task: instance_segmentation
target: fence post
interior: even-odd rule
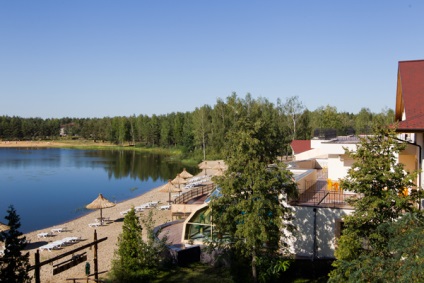
[[[94,260],[93,258],[94,266],[94,277],[96,282],[98,282],[98,264],[97,253],[98,245],[96,241],[97,241],[97,233],[95,229],[94,232],[94,243],[95,241],[94,248]]]
[[[40,277],[40,258],[39,251],[37,248],[35,255],[35,264],[34,262],[35,269],[34,273],[35,281],[36,283],[40,283],[41,282]]]

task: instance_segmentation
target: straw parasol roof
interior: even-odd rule
[[[199,169],[205,170],[205,175],[207,175],[206,171],[208,170],[206,169],[211,169],[211,168],[207,163],[207,161],[204,161],[199,164]]]
[[[211,169],[218,170],[224,170],[227,168],[222,164],[220,164],[222,163],[218,161],[217,164]]]
[[[223,176],[224,175],[224,171],[222,169],[218,170],[215,174],[215,176]]]
[[[187,178],[191,178],[194,176],[185,170],[187,169],[185,167],[182,172],[179,174],[182,178],[187,179]]]
[[[168,180],[168,183],[159,188],[160,193],[161,192],[165,192],[169,193],[169,204],[171,201],[171,193],[179,192],[183,191],[179,188],[176,188],[174,184],[173,185],[172,180]]]
[[[187,183],[187,180],[186,180],[178,174],[175,179],[174,179],[170,182],[175,185],[178,184],[179,187],[181,185],[179,184],[183,184]]]
[[[92,202],[85,207],[88,209],[100,209],[100,218],[102,221],[102,209],[109,208],[115,206],[115,203],[112,202],[103,197],[104,196],[100,193],[98,197]]]
[[[11,228],[9,226],[4,224],[0,222],[0,232],[9,230]]]

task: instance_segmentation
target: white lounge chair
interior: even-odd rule
[[[36,237],[41,238],[45,238],[53,235],[52,234],[51,232],[43,232],[36,235],[38,236]]]
[[[143,212],[145,208],[143,207],[137,206],[139,207],[134,207],[135,211],[138,212]]]
[[[161,206],[160,205],[159,210],[169,210],[171,206],[172,205],[163,205],[165,206]]]
[[[96,227],[101,226],[101,223],[100,222],[97,222],[93,223],[89,223],[88,226],[91,227]]]
[[[111,221],[110,218],[111,217],[104,217],[100,218],[101,217],[95,219],[95,221],[99,223],[106,224],[107,224]]]
[[[47,250],[51,252],[52,250],[62,248],[60,247],[64,244],[60,239],[59,241],[55,241],[40,247],[39,249],[42,251]]]
[[[52,234],[53,233],[61,233],[66,231],[68,229],[65,227],[59,227],[61,228],[57,228],[51,229]]]
[[[70,236],[72,237],[67,237],[62,239],[61,241],[65,244],[72,244],[77,242],[82,238],[80,237]]]
[[[127,213],[131,210],[130,209],[126,209],[128,210],[122,211],[119,213],[123,216],[127,214],[129,214]]]

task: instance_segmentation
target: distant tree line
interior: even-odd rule
[[[0,140],[37,140],[56,139],[60,137],[89,139],[101,142],[110,142],[119,145],[129,145],[147,147],[180,148],[184,153],[211,158],[220,157],[227,133],[235,127],[234,121],[240,116],[235,107],[240,98],[234,93],[224,100],[218,99],[214,106],[205,105],[197,108],[191,112],[177,112],[161,115],[147,115],[94,118],[23,118],[15,116],[0,116]],[[362,108],[358,114],[343,112],[338,112],[336,107],[327,105],[310,112],[296,96],[291,97],[272,103],[265,98],[253,99],[248,93],[244,99],[248,101],[252,101],[265,111],[269,113],[268,117],[273,117],[265,123],[272,123],[279,128],[284,138],[276,142],[280,143],[281,153],[286,154],[289,150],[288,146],[293,139],[310,139],[315,135],[323,135],[330,128],[338,135],[361,134],[370,134],[374,124],[388,124],[393,122],[394,112],[390,109],[384,109],[379,113],[373,113],[367,108]]]

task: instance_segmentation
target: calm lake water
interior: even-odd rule
[[[21,227],[20,231],[24,233],[60,224],[91,212],[84,207],[96,198],[100,192],[109,200],[118,202],[135,197],[163,184],[183,170],[183,165],[178,162],[169,160],[166,156],[125,151],[106,151],[45,148],[18,149],[0,148],[0,222],[7,223],[6,217],[8,207],[12,204],[21,218]],[[199,169],[186,167],[189,172],[196,174]]]

